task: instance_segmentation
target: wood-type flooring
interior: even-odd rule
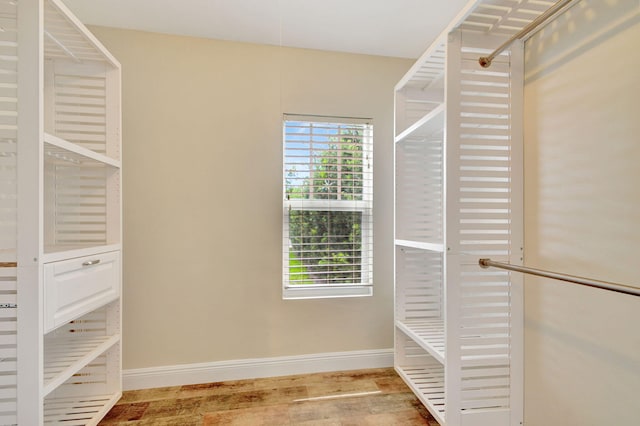
[[[215,425],[263,426],[269,425],[278,426],[294,425],[343,426],[371,425],[380,426],[400,425],[405,426],[418,425],[439,426],[395,372],[389,368],[289,376],[260,379],[232,381],[129,391],[124,392],[123,397],[98,425],[210,426]]]

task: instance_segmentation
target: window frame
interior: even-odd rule
[[[373,295],[373,151],[374,144],[373,135],[373,120],[369,118],[358,118],[292,114],[284,114],[282,123],[283,163],[283,221],[282,236],[283,234],[282,287],[283,299],[306,299],[329,298],[362,297]],[[364,125],[366,132],[362,139],[363,165],[368,170],[363,173],[362,200],[308,199],[287,199],[287,126],[289,122],[320,123],[360,125]],[[309,211],[349,211],[361,213],[360,240],[360,283],[336,284],[293,284],[289,283],[290,251],[289,226],[289,214],[290,210]]]

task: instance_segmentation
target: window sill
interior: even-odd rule
[[[305,286],[298,287],[283,288],[283,300],[310,299],[343,298],[350,297],[365,297],[373,295],[373,287],[371,286],[334,287],[314,288],[305,288]]]

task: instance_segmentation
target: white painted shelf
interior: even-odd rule
[[[416,395],[424,405],[428,408],[430,412],[441,426],[445,424],[445,396],[444,373],[444,366],[412,367],[406,367],[396,366],[396,370],[405,381],[410,384]]]
[[[81,337],[66,337],[60,338],[55,335],[45,339],[44,376],[44,387],[43,392],[45,397],[54,390],[91,362],[104,353],[120,341],[120,334],[111,336]]]
[[[95,165],[99,165],[103,164],[118,169],[121,167],[121,162],[117,160],[70,142],[48,133],[44,133],[45,151],[45,161],[53,161],[57,163],[69,163],[79,165],[88,165],[92,163]]]
[[[437,360],[444,365],[445,361],[445,342],[444,321],[441,319],[426,319],[422,320],[396,320],[396,327],[406,334],[407,336],[411,338]]]
[[[396,143],[407,141],[426,140],[434,138],[442,138],[444,135],[445,104],[440,104],[396,137]]]
[[[117,402],[121,398],[121,393],[69,398],[53,398],[45,399],[44,408],[44,424],[62,424],[72,426],[92,426],[97,425],[102,418]]]

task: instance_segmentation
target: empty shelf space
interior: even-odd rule
[[[67,141],[51,134],[45,132],[44,136],[45,146],[45,161],[51,161],[81,165],[93,164],[98,165],[102,164],[120,169],[120,161],[117,160]]]
[[[429,366],[423,367],[409,366],[405,367],[399,366],[395,366],[396,370],[403,379],[414,392],[434,417],[441,425],[445,425],[444,366]]]
[[[443,365],[445,361],[445,344],[444,321],[440,319],[421,319],[419,320],[400,320],[396,321],[396,327],[417,343]]]
[[[445,105],[441,104],[427,114],[396,137],[396,142],[401,142],[407,140],[424,140],[437,137],[440,138],[443,136],[445,109]]]
[[[44,394],[45,396],[58,387],[92,361],[105,352],[120,340],[120,335],[106,336],[100,336],[60,337],[55,335],[45,338],[44,371]]]
[[[423,242],[411,240],[397,239],[396,238],[395,243],[398,246],[407,247],[425,250],[441,253],[445,250],[443,244]]]
[[[110,395],[102,395],[68,398],[55,398],[45,399],[44,408],[44,424],[56,424],[61,423],[72,426],[96,425],[100,420],[115,404],[121,396],[121,392]]]

